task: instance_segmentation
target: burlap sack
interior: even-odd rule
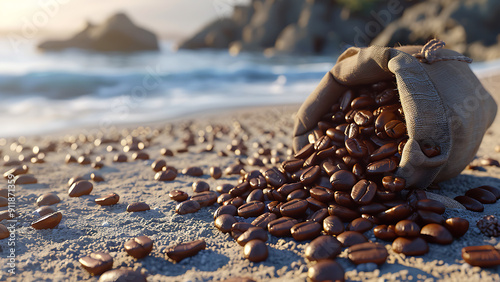
[[[307,136],[316,127],[317,123],[330,109],[349,86],[367,84],[395,78],[405,116],[409,138],[404,148],[399,168],[395,174],[406,179],[407,187],[426,188],[429,184],[449,179],[459,174],[473,159],[488,127],[493,123],[497,110],[497,105],[493,99],[470,69],[467,62],[467,58],[454,51],[440,48],[445,44],[436,40],[423,46],[408,46],[396,48],[377,47],[359,48],[350,48],[341,55],[332,70],[325,75],[319,84],[302,105],[297,114],[295,122],[293,144],[296,152],[308,143]],[[427,143],[440,146],[441,154],[431,158],[425,156],[419,146]]]

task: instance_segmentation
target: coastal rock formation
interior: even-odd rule
[[[107,52],[111,51],[120,52],[128,52],[152,50],[158,50],[159,48],[157,37],[154,33],[137,26],[123,13],[119,13],[112,16],[100,25],[94,25],[90,23],[81,31],[70,38],[65,40],[51,40],[40,43],[37,47],[43,50],[60,50],[70,48],[76,48],[96,51]]]

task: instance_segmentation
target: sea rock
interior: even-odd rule
[[[100,25],[95,25],[88,23],[84,29],[68,39],[64,40],[51,40],[40,43],[37,48],[44,50],[60,50],[70,48],[76,48],[104,52],[128,52],[152,50],[159,50],[158,39],[155,34],[136,25],[123,13],[119,13],[112,16]]]

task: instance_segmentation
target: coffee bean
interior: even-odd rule
[[[458,217],[454,217],[456,218],[449,218],[445,221],[444,225],[453,236],[457,238],[462,236],[468,231],[469,227],[469,222],[465,219]]]
[[[315,212],[307,217],[307,221],[311,221],[320,223],[321,224],[322,224],[324,219],[329,216],[328,211],[326,208],[322,208],[324,209],[320,209]]]
[[[192,186],[193,192],[198,193],[208,191],[210,190],[210,188],[209,184],[204,181],[195,181],[197,182],[193,182]]]
[[[153,247],[153,240],[146,236],[140,236],[135,238],[134,238],[127,241],[124,245],[125,251],[131,256],[137,259],[140,259],[146,257],[151,251]]]
[[[345,231],[344,230],[344,225],[340,219],[336,216],[327,216],[323,221],[323,229],[327,235],[336,235],[340,234]]]
[[[304,163],[304,160],[300,159],[291,159],[293,160],[288,160],[283,162],[282,167],[286,172],[291,172],[289,173],[295,172],[300,169],[301,169]]]
[[[221,204],[225,205],[232,205],[238,208],[246,202],[240,197],[236,197],[229,199]]]
[[[10,233],[6,226],[2,224],[0,224],[0,240],[5,239],[10,237]]]
[[[308,207],[313,211],[316,211],[320,209],[327,208],[327,206],[326,204],[319,201],[313,198],[309,197],[305,199],[308,203]]]
[[[251,202],[241,205],[238,209],[238,215],[245,218],[252,217],[256,217],[263,213],[265,209],[265,205],[263,202],[253,201],[255,202]]]
[[[373,123],[374,118],[372,112],[367,110],[358,110],[354,116],[354,122],[359,126],[367,126]]]
[[[401,137],[407,133],[407,131],[405,123],[399,120],[392,120],[385,124],[384,128],[387,135],[391,138],[392,138],[396,139]]]
[[[426,254],[429,250],[427,242],[423,239],[419,237],[410,238],[404,237],[399,237],[393,241],[392,246],[393,251],[397,253],[401,253],[410,256],[417,256]]]
[[[483,204],[490,204],[495,203],[497,199],[495,195],[489,191],[481,188],[474,188],[467,191],[466,190],[465,196],[467,196],[476,200],[482,203]]]
[[[206,243],[203,239],[199,239],[194,241],[183,243],[168,247],[167,248],[165,252],[168,257],[173,260],[177,262],[179,262],[184,259],[195,255],[200,251],[206,249]]]
[[[356,208],[357,206],[357,204],[353,201],[349,192],[343,191],[336,191],[334,192],[334,196],[335,202],[339,205],[352,209]]]
[[[247,202],[258,201],[263,202],[265,199],[263,192],[261,189],[256,189],[252,191],[251,191],[249,195],[247,196],[246,201]]]
[[[462,258],[469,264],[473,266],[486,267],[494,267],[500,265],[500,251],[494,247],[490,245],[484,245],[480,246],[470,246],[462,248]]]
[[[309,240],[313,239],[320,235],[322,228],[321,224],[314,222],[308,221],[310,222],[304,222],[295,224],[290,230],[290,232],[293,238],[298,241]]]
[[[217,194],[213,191],[204,191],[206,192],[201,192],[196,194],[191,197],[191,200],[197,201],[200,205],[201,207],[210,206],[216,203],[217,201]]]
[[[313,183],[319,177],[321,172],[321,168],[317,165],[315,165],[305,170],[303,174],[302,174],[300,178],[300,182],[304,185],[308,185]]]
[[[210,174],[212,178],[217,179],[221,178],[222,176],[222,172],[221,168],[216,166],[212,166],[211,168],[210,166]]]
[[[351,104],[351,108],[355,110],[360,109],[371,107],[375,104],[374,98],[363,96],[362,97],[358,97],[352,100]]]
[[[370,263],[374,263],[379,265],[384,264],[389,254],[386,249],[382,244],[370,242],[365,242],[367,243],[362,243],[351,246],[348,250],[348,258],[355,264]]]
[[[342,252],[342,245],[335,237],[324,235],[316,238],[310,242],[307,246],[305,250],[305,257],[310,261],[317,261],[325,259],[333,259]]]
[[[336,216],[345,222],[349,222],[359,217],[360,215],[358,212],[342,206],[334,204],[332,204],[328,207],[328,211],[330,215]]]
[[[393,241],[395,238],[396,240],[397,235],[395,231],[395,226],[393,225],[377,225],[373,230],[375,237],[385,241]]]
[[[65,157],[65,163],[67,164],[72,163],[76,163],[77,161],[77,159],[73,156],[69,154],[68,153]]]
[[[235,240],[250,228],[255,226],[252,225],[252,224],[244,222],[237,222],[233,224],[231,228],[231,235]]]
[[[389,143],[380,147],[370,154],[370,161],[372,162],[381,160],[392,156],[398,152],[397,149],[397,145],[394,143]]]
[[[163,168],[167,166],[167,164],[165,160],[157,160],[153,162],[151,166],[153,170],[153,171],[158,172],[162,171]]]
[[[330,179],[330,181],[335,191],[336,190],[350,190],[354,185],[357,181],[356,176],[352,173],[350,171],[344,170],[340,170],[334,173],[333,173]]]
[[[315,187],[309,190],[311,197],[312,197],[317,200],[326,203],[332,201],[334,197],[334,193],[331,190],[324,187],[318,186]]]
[[[377,133],[383,132],[385,135],[385,125],[389,122],[393,120],[397,120],[398,118],[396,114],[394,112],[390,111],[383,111],[383,112],[379,114],[377,118],[375,120],[375,124],[374,122],[375,128]]]
[[[169,192],[169,196],[171,199],[175,201],[180,202],[187,200],[189,197],[189,196],[186,192],[179,190],[174,190]]]
[[[351,90],[347,90],[341,97],[339,100],[339,109],[345,113],[346,112],[350,109],[350,107],[351,103],[354,98],[355,95],[353,91]]]
[[[392,172],[396,170],[397,166],[396,162],[391,158],[387,158],[377,161],[373,162],[367,165],[366,172],[368,174],[379,174]]]
[[[259,240],[252,240],[245,244],[243,252],[244,253],[244,257],[250,261],[255,262],[260,262],[266,260],[268,256],[268,249],[266,245],[263,241]]]
[[[333,128],[331,128],[326,131],[326,135],[334,142],[344,142],[345,136],[344,132],[340,130]],[[311,153],[312,155],[312,152]]]
[[[237,222],[233,215],[229,214],[220,214],[215,220],[214,224],[221,232],[225,233],[230,232],[233,224]]]
[[[368,181],[364,179],[363,179],[359,181],[352,187],[351,195],[351,199],[352,197],[353,201],[360,205],[365,205],[370,203],[374,197],[376,193],[377,187],[375,183],[371,181]]]
[[[239,245],[244,246],[244,245],[252,240],[259,240],[264,242],[268,240],[268,236],[267,233],[263,228],[259,227],[250,227],[238,237],[237,242]]]
[[[39,206],[43,206],[56,204],[60,202],[60,199],[56,194],[52,193],[48,193],[39,197],[36,201],[36,205]]]
[[[93,189],[93,184],[90,182],[86,180],[80,180],[72,185],[69,190],[68,193],[70,197],[79,197],[85,195],[89,195]]]
[[[405,237],[414,237],[419,236],[421,230],[419,226],[415,222],[408,220],[400,220],[395,226],[395,232],[398,236]]]
[[[186,167],[188,168],[184,168],[182,171],[183,174],[186,175],[197,177],[202,176],[203,174],[203,170],[199,167]]]
[[[289,202],[284,203],[280,208],[280,212],[282,216],[291,217],[295,218],[298,217],[302,216],[306,211],[308,207],[308,202],[305,200],[297,199]]]
[[[77,161],[80,165],[89,165],[91,162],[90,158],[86,156],[80,156]]]
[[[401,220],[406,218],[411,215],[412,211],[410,206],[407,204],[400,204],[383,212],[378,214],[377,217],[381,222],[386,223],[396,223]]]
[[[150,210],[150,206],[147,204],[143,202],[134,202],[136,203],[129,204],[127,207],[127,212],[138,212],[143,211]]]
[[[120,267],[120,268],[112,270],[107,271],[102,274],[99,279],[98,282],[109,282],[128,281],[141,282],[145,282],[147,281],[145,276],[138,271],[134,271],[132,268]]]
[[[351,246],[367,242],[368,241],[366,237],[361,233],[354,231],[344,231],[344,232],[338,235],[337,234],[337,239],[341,242],[344,247],[351,247]]]
[[[397,100],[398,93],[397,89],[386,89],[376,96],[375,100],[376,104],[381,105],[386,105],[391,103]]]
[[[364,157],[364,156],[368,155],[368,149],[365,143],[357,139],[353,138],[349,138],[345,140],[345,147],[350,155],[353,157],[358,158]]]
[[[292,192],[304,188],[304,186],[302,183],[298,182],[299,183],[295,183],[285,184],[283,185],[277,190],[282,196],[286,197]]]
[[[90,176],[91,180],[93,180],[95,182],[103,182],[105,181],[102,175],[94,173],[93,172]]]
[[[132,159],[135,160],[149,160],[149,154],[148,154],[144,152],[134,152],[132,155]]]
[[[458,196],[454,198],[454,199],[461,204],[468,210],[476,212],[481,212],[484,210],[484,206],[478,201],[474,199],[467,196]]]
[[[341,265],[333,260],[326,259],[328,260],[322,260],[317,262],[316,264],[309,268],[308,273],[308,279],[312,282],[335,281],[345,281],[345,274],[344,270]]]
[[[356,138],[359,136],[360,132],[359,126],[355,123],[350,123],[346,128],[344,132],[344,133],[346,140],[349,139]]]
[[[384,211],[387,209],[385,205],[375,202],[370,203],[370,204],[358,207],[358,212],[362,214],[364,214],[375,215]]]
[[[120,198],[119,195],[115,193],[112,193],[100,198],[97,198],[94,200],[96,204],[103,206],[107,206],[117,204]]]
[[[321,137],[315,142],[314,146],[314,150],[319,151],[329,148],[331,145],[331,139],[327,136],[326,135]]]
[[[16,176],[28,173],[29,169],[27,165],[23,165],[15,168],[13,168],[5,172],[3,175],[4,178],[8,179],[10,175]]]
[[[264,172],[264,176],[268,184],[276,188],[280,187],[284,184],[286,183],[286,176],[281,172],[277,169],[270,169]]]
[[[435,223],[431,223],[422,227],[420,234],[421,234],[422,238],[429,242],[433,243],[442,244],[444,245],[449,244],[453,241],[453,237],[447,229],[441,225]]]
[[[38,213],[38,216],[43,217],[46,215],[53,213],[57,211],[55,207],[51,206],[43,206],[34,211],[37,215]],[[11,219],[10,215],[7,210],[8,217],[4,219],[6,219]],[[4,218],[0,219],[0,220],[1,221]]]
[[[225,193],[229,193],[229,192],[233,187],[234,189],[234,186],[230,184],[224,184],[216,186],[216,191],[222,194]]]
[[[499,199],[500,199],[500,189],[495,187],[489,186],[485,185],[487,186],[481,186],[476,188],[480,188],[488,191],[495,195],[496,198]]]
[[[128,159],[126,155],[124,154],[118,154],[114,156],[113,161],[114,162],[127,162],[127,158]]]
[[[430,223],[443,224],[445,220],[442,216],[436,213],[428,211],[423,210],[419,210],[417,211],[419,220],[421,224],[428,224]]]
[[[14,184],[17,185],[37,184],[37,179],[32,175],[25,174],[23,175],[19,175],[14,178]]]
[[[99,275],[103,273],[108,270],[112,269],[113,263],[113,259],[108,253],[100,252],[93,252],[87,256],[79,259],[81,266],[92,275]]]
[[[291,236],[290,230],[296,223],[297,225],[297,220],[294,219],[289,217],[282,217],[268,223],[267,229],[273,236],[280,237],[284,237]]]
[[[277,219],[277,215],[273,213],[267,212],[260,215],[254,220],[251,223],[253,226],[260,227],[267,230],[268,226],[269,223]]]
[[[176,176],[177,178],[177,174],[174,170],[170,169],[166,169],[165,171],[161,171],[156,173],[154,177],[155,180],[162,181],[170,181],[175,180]]]
[[[356,218],[356,219],[349,223],[347,227],[347,230],[350,231],[355,231],[361,233],[363,233],[369,230],[373,227],[373,223],[367,219],[361,218]]]

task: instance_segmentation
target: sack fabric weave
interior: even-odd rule
[[[330,111],[331,106],[336,103],[348,87],[395,79],[405,117],[409,138],[404,148],[400,164],[395,176],[404,177],[408,188],[425,188],[432,183],[447,180],[459,174],[473,160],[488,127],[492,124],[497,112],[497,105],[491,96],[485,89],[464,60],[462,55],[452,50],[437,48],[424,52],[424,46],[405,46],[393,48],[371,46],[366,48],[349,48],[339,57],[336,64],[323,78],[319,84],[302,105],[297,113],[295,121],[293,146],[295,152],[308,143],[308,136],[316,127],[321,118]],[[420,148],[423,144],[438,145],[442,154],[431,158],[425,156]]]

